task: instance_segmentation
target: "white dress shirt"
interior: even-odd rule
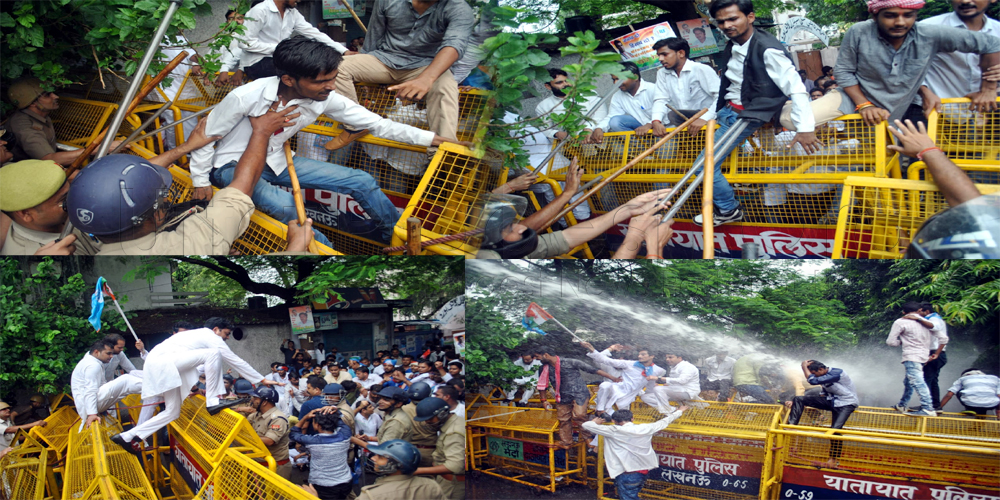
[[[665,378],[665,384],[674,389],[683,391],[693,398],[697,397],[700,391],[699,371],[697,367],[690,363],[683,360],[670,368],[670,377]]]
[[[676,71],[664,68],[658,69],[655,87],[655,100],[653,106],[652,119],[665,122],[669,109],[667,104],[679,110],[691,110],[707,108],[708,112],[700,118],[707,121],[716,118],[716,108],[721,84],[719,76],[710,66],[691,60],[686,60],[679,76]]]
[[[934,326],[930,330],[937,335],[931,335],[931,350],[936,351],[942,342],[946,345],[949,341],[949,337],[947,335],[947,325],[941,316],[937,313],[933,313],[925,318],[926,320],[931,322]],[[946,348],[942,348],[942,352],[946,350]]]
[[[616,425],[599,425],[591,421],[583,422],[582,427],[590,432],[604,437],[604,458],[610,477],[614,478],[623,473],[656,469],[659,465],[658,457],[651,445],[652,436],[666,428],[672,422],[681,416],[682,412],[676,411],[668,416],[649,424],[636,424],[632,422],[628,422],[620,426]]]
[[[705,366],[707,369],[707,381],[715,381],[727,379],[731,380],[733,375],[733,367],[736,361],[734,358],[726,356],[724,360],[719,362],[717,356],[713,356],[705,360]]]
[[[279,42],[291,37],[293,33],[300,34],[323,43],[334,48],[342,54],[348,51],[347,47],[335,41],[307,22],[303,16],[294,8],[286,8],[283,17],[279,13],[278,9],[273,0],[266,0],[249,10],[245,17],[245,33],[240,47],[245,51],[241,63],[243,68],[250,66],[273,54],[275,48]]]
[[[241,157],[253,132],[249,117],[264,116],[272,103],[278,100],[279,81],[276,76],[257,80],[237,88],[228,94],[207,119],[206,134],[224,136],[219,141],[192,152],[190,169],[193,187],[210,187],[209,174],[213,168],[218,168]],[[321,113],[356,130],[369,129],[373,135],[393,140],[428,147],[434,139],[434,132],[422,130],[385,119],[333,91],[325,101],[315,101],[311,99],[293,99],[286,105],[279,105],[278,111],[293,105],[299,106],[295,112],[302,114],[276,135],[272,135],[269,141],[266,165],[276,174],[280,174],[288,167],[282,145],[300,130],[313,123]]]
[[[219,73],[235,71],[244,67],[240,64],[243,54],[243,49],[240,47],[239,40],[234,39],[227,48],[225,48],[220,52],[222,65]]]
[[[375,413],[366,418],[362,413],[356,413],[355,417],[355,430],[357,435],[362,435],[375,436],[382,423],[382,417]]]
[[[121,366],[127,374],[137,369],[124,352],[120,352],[119,354],[113,355],[108,363],[104,364],[104,382],[106,383],[114,380],[116,371],[119,366]]]
[[[616,400],[629,395],[635,395],[639,393],[647,381],[644,369],[637,368],[634,364],[638,362],[634,360],[622,360],[611,358],[603,353],[595,350],[586,355],[602,364],[608,365],[620,370],[622,381],[614,385],[616,391],[619,395]],[[656,365],[650,367],[650,374]]]
[[[552,125],[551,114],[556,114],[565,113],[564,106],[564,98],[560,98],[552,95],[538,103],[535,110],[537,117],[550,112],[545,118],[545,122],[548,127]],[[603,105],[590,116],[589,121],[584,124],[585,128],[591,129],[595,128],[593,123],[599,123],[604,120],[608,113],[607,108]],[[597,106],[601,99],[595,96],[586,98],[583,107],[583,113],[587,115],[594,106]],[[541,132],[551,141],[554,140],[555,134],[561,130],[557,127],[553,127]]]
[[[782,52],[776,49],[768,49],[764,53],[766,71],[773,81],[792,102],[791,120],[798,132],[803,133],[813,132],[815,128],[815,120],[811,109],[809,97],[801,78],[791,60],[786,57]],[[726,100],[742,105],[741,95],[744,66],[752,37],[742,45],[733,42],[732,55],[727,67],[726,75],[731,82],[725,97]]]
[[[353,381],[366,390],[370,389],[370,387],[377,384],[382,383],[382,378],[376,375],[370,374],[365,380],[361,380],[360,378],[356,377],[352,379]]]
[[[519,385],[526,385],[533,386],[537,382],[542,363],[538,360],[532,360],[530,364],[525,364],[522,358],[519,357],[512,363],[530,373],[530,375],[514,379],[514,384]]]
[[[942,98],[960,98],[972,93],[979,92],[982,79],[979,54],[955,52],[939,53],[934,56],[925,78],[924,83],[937,95]],[[954,11],[953,11],[948,13],[929,18],[920,22],[920,24],[940,25],[969,30]],[[984,28],[979,32],[1000,38],[1000,22],[986,16]]]
[[[85,419],[87,415],[98,415],[98,392],[105,379],[104,363],[88,352],[77,364],[72,373],[71,380],[71,385],[74,401],[79,414]]]
[[[595,126],[606,132],[612,117],[622,115],[630,115],[643,125],[651,122],[654,105],[654,99],[656,84],[642,80],[640,80],[640,85],[634,96],[628,92],[621,90],[612,97],[607,115]]]

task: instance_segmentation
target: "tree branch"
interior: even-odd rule
[[[178,256],[177,260],[204,267],[233,280],[250,293],[276,296],[287,302],[293,301],[297,290],[270,283],[260,283],[253,280],[245,268],[225,257],[213,257],[215,262],[194,258]]]

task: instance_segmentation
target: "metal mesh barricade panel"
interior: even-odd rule
[[[989,163],[967,162],[959,159],[955,164],[965,172],[976,184],[985,184],[1000,185],[1000,161],[996,161]],[[933,181],[933,177],[930,173],[925,163],[920,161],[910,164],[907,170],[907,178],[910,180],[922,180]]]
[[[382,85],[356,82],[355,87],[359,103],[373,112],[394,121],[414,126],[425,130],[429,130],[426,106],[423,100],[415,102],[403,102],[396,98],[396,92],[388,90],[389,85]],[[481,90],[459,91],[459,107],[458,140],[471,140],[482,123],[487,109],[488,92]]]
[[[45,427],[40,426],[34,427],[29,431],[30,435],[46,446],[50,451],[54,452],[54,457],[60,457],[65,453],[69,438],[70,429],[74,422],[78,422],[79,419],[74,406],[65,406],[58,409],[45,419],[48,423]]]
[[[45,497],[48,450],[40,443],[28,435],[22,444],[13,443],[14,449],[7,453],[0,461],[0,496],[11,499],[41,500]]]
[[[874,433],[937,439],[938,440],[963,441],[971,444],[980,443],[1000,446],[1000,421],[993,419],[988,420],[954,414],[954,416],[925,419],[902,414],[897,411],[865,407],[861,407],[852,413],[843,429]],[[831,426],[831,412],[806,407],[799,422],[799,426],[826,427]]]
[[[834,246],[833,258],[901,258],[913,237],[926,219],[949,207],[944,197],[933,183],[918,181],[857,177],[848,177],[845,181]],[[1000,186],[978,185],[981,193],[986,194],[1000,191]]]
[[[63,499],[92,498],[131,499],[139,500],[157,498],[139,462],[133,455],[110,442],[110,436],[122,431],[116,422],[107,423],[103,421],[92,424],[88,429],[80,430],[78,425],[74,425],[71,431],[64,478]]]
[[[213,416],[205,410],[205,401],[203,397],[198,396],[186,399],[181,409],[181,417],[169,425],[171,432],[180,433],[202,458],[211,463],[217,463],[230,446],[236,446],[253,458],[263,458],[271,455],[244,417],[233,411],[227,409]]]
[[[316,498],[280,476],[241,454],[229,450],[213,471],[195,498],[202,500],[210,500],[222,498],[233,499],[303,500],[307,500]]]
[[[100,132],[116,109],[117,105],[102,102],[65,97],[61,97],[58,109],[52,112],[51,117],[58,142],[79,147],[86,147]]]
[[[978,113],[969,110],[971,100],[964,98],[958,99],[944,99],[939,113],[930,120],[930,134],[940,148],[952,159],[961,165],[966,164],[997,165],[1000,160],[1000,110],[987,113]]]

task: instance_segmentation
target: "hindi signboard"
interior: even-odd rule
[[[658,67],[659,63],[653,45],[659,40],[676,36],[669,23],[665,22],[643,28],[612,40],[611,44],[615,51],[621,55],[623,61],[628,61],[636,63],[640,69],[640,71]]]

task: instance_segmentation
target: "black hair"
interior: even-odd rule
[[[686,354],[678,350],[674,349],[668,349],[670,348],[663,350],[662,354],[667,355],[675,355],[673,356],[679,357],[683,360],[687,358]]]
[[[620,422],[624,423],[629,422],[633,420],[633,413],[629,410],[616,410],[611,416],[613,421],[617,423]]]
[[[814,92],[819,92],[823,95],[825,95],[827,93],[826,89],[825,89],[821,87],[814,87],[810,92],[810,94]]]
[[[683,50],[686,57],[690,55],[690,44],[682,38],[673,37],[659,40],[654,44],[653,48],[655,52],[664,47],[667,47],[675,52]]]
[[[652,350],[645,346],[641,346],[636,348],[636,355],[640,352],[645,351],[649,354],[653,354]]]
[[[325,74],[337,70],[343,58],[341,54],[331,47],[321,42],[302,36],[296,36],[282,41],[275,47],[273,54],[273,62],[278,78],[287,75],[295,79],[306,78],[316,78],[321,74]]]
[[[754,12],[754,7],[751,0],[714,0],[709,7],[709,12],[712,17],[715,18],[718,11],[736,5],[744,15],[748,15]]]
[[[233,9],[230,9],[226,11],[224,18],[228,19],[228,17],[232,14],[238,13],[237,12],[237,11]]]
[[[413,355],[409,354],[404,354],[400,357],[403,358],[410,358],[411,360],[415,357]]]
[[[394,373],[395,372],[399,372],[404,374],[405,376],[405,368],[401,366],[397,366],[399,367],[393,367],[395,368],[391,371]]]
[[[270,366],[273,369],[278,366],[282,364],[281,362],[272,362]]]
[[[329,413],[317,413],[313,418],[314,421],[322,430],[330,432],[335,431],[341,422],[340,411]]]
[[[637,64],[633,62],[629,61],[621,62],[621,66],[626,70],[632,73],[636,78],[640,78],[641,76],[640,70]]]
[[[354,371],[359,372],[370,373],[370,370],[365,366],[363,365],[358,368]]]
[[[934,312],[935,311],[933,305],[929,302],[924,302],[920,304],[922,309]]]
[[[548,345],[541,344],[536,346],[531,350],[531,354],[534,355],[540,354],[553,355],[557,352],[554,348]]]
[[[288,372],[288,378],[290,379],[294,378],[297,379],[301,379],[301,375],[295,371],[293,370]]]
[[[831,79],[829,79],[823,83],[823,90],[827,90],[831,88],[835,85],[838,85],[836,81]]]
[[[91,345],[88,352],[92,353],[96,351],[103,351],[107,347],[114,348],[116,343],[110,341],[106,338],[101,338],[103,339],[97,341]]]
[[[357,387],[357,383],[356,383],[351,380],[345,380],[340,383],[343,388],[345,392],[350,392],[354,391]]]
[[[905,303],[901,306],[904,313],[908,313],[915,312],[922,308],[921,302],[910,301]]]
[[[442,386],[438,386],[436,390],[440,390],[442,395],[447,396],[454,400],[458,399],[459,390],[455,386],[448,384]]]
[[[212,317],[205,321],[204,327],[210,329],[218,328],[221,330],[227,329],[232,331],[235,327],[234,324],[229,320],[219,317]]]
[[[369,389],[369,394],[377,396],[377,393],[380,392],[384,385],[383,383],[373,384]]]
[[[562,69],[554,68],[549,68],[548,72],[550,76],[550,81],[555,79],[560,76],[568,77],[568,73]]]
[[[706,34],[706,30],[704,28],[698,27],[693,30],[693,32],[699,32],[699,31],[703,33],[704,34]]]
[[[173,333],[178,333],[182,329],[189,330],[197,328],[196,324],[186,321],[177,321],[172,327]]]
[[[824,75],[817,78],[814,82],[815,86],[818,87],[823,87],[823,86],[829,79],[830,78]]]
[[[826,73],[827,73],[833,70],[834,68],[830,66],[823,66],[822,69],[823,74],[826,75]]]
[[[418,364],[425,364],[433,367],[433,363],[427,359],[422,358],[418,360]]]
[[[120,341],[124,341],[125,340],[123,336],[119,334],[116,333],[112,333],[105,336],[105,339],[109,340],[114,343],[113,344],[113,345]]]
[[[327,384],[326,380],[322,377],[314,375],[310,375],[307,380],[307,385],[322,391]]]
[[[464,365],[459,361],[455,360],[448,363],[447,366],[457,365],[460,369],[464,369]]]
[[[974,368],[969,368],[963,371],[960,376],[965,376],[968,372],[975,371],[982,371],[978,368],[972,367]]]
[[[812,360],[807,366],[807,370],[811,372],[821,370],[827,368],[827,366],[821,362],[816,360]]]
[[[707,381],[701,384],[701,389],[704,391],[714,390],[715,391],[720,391],[721,387],[718,381]]]

